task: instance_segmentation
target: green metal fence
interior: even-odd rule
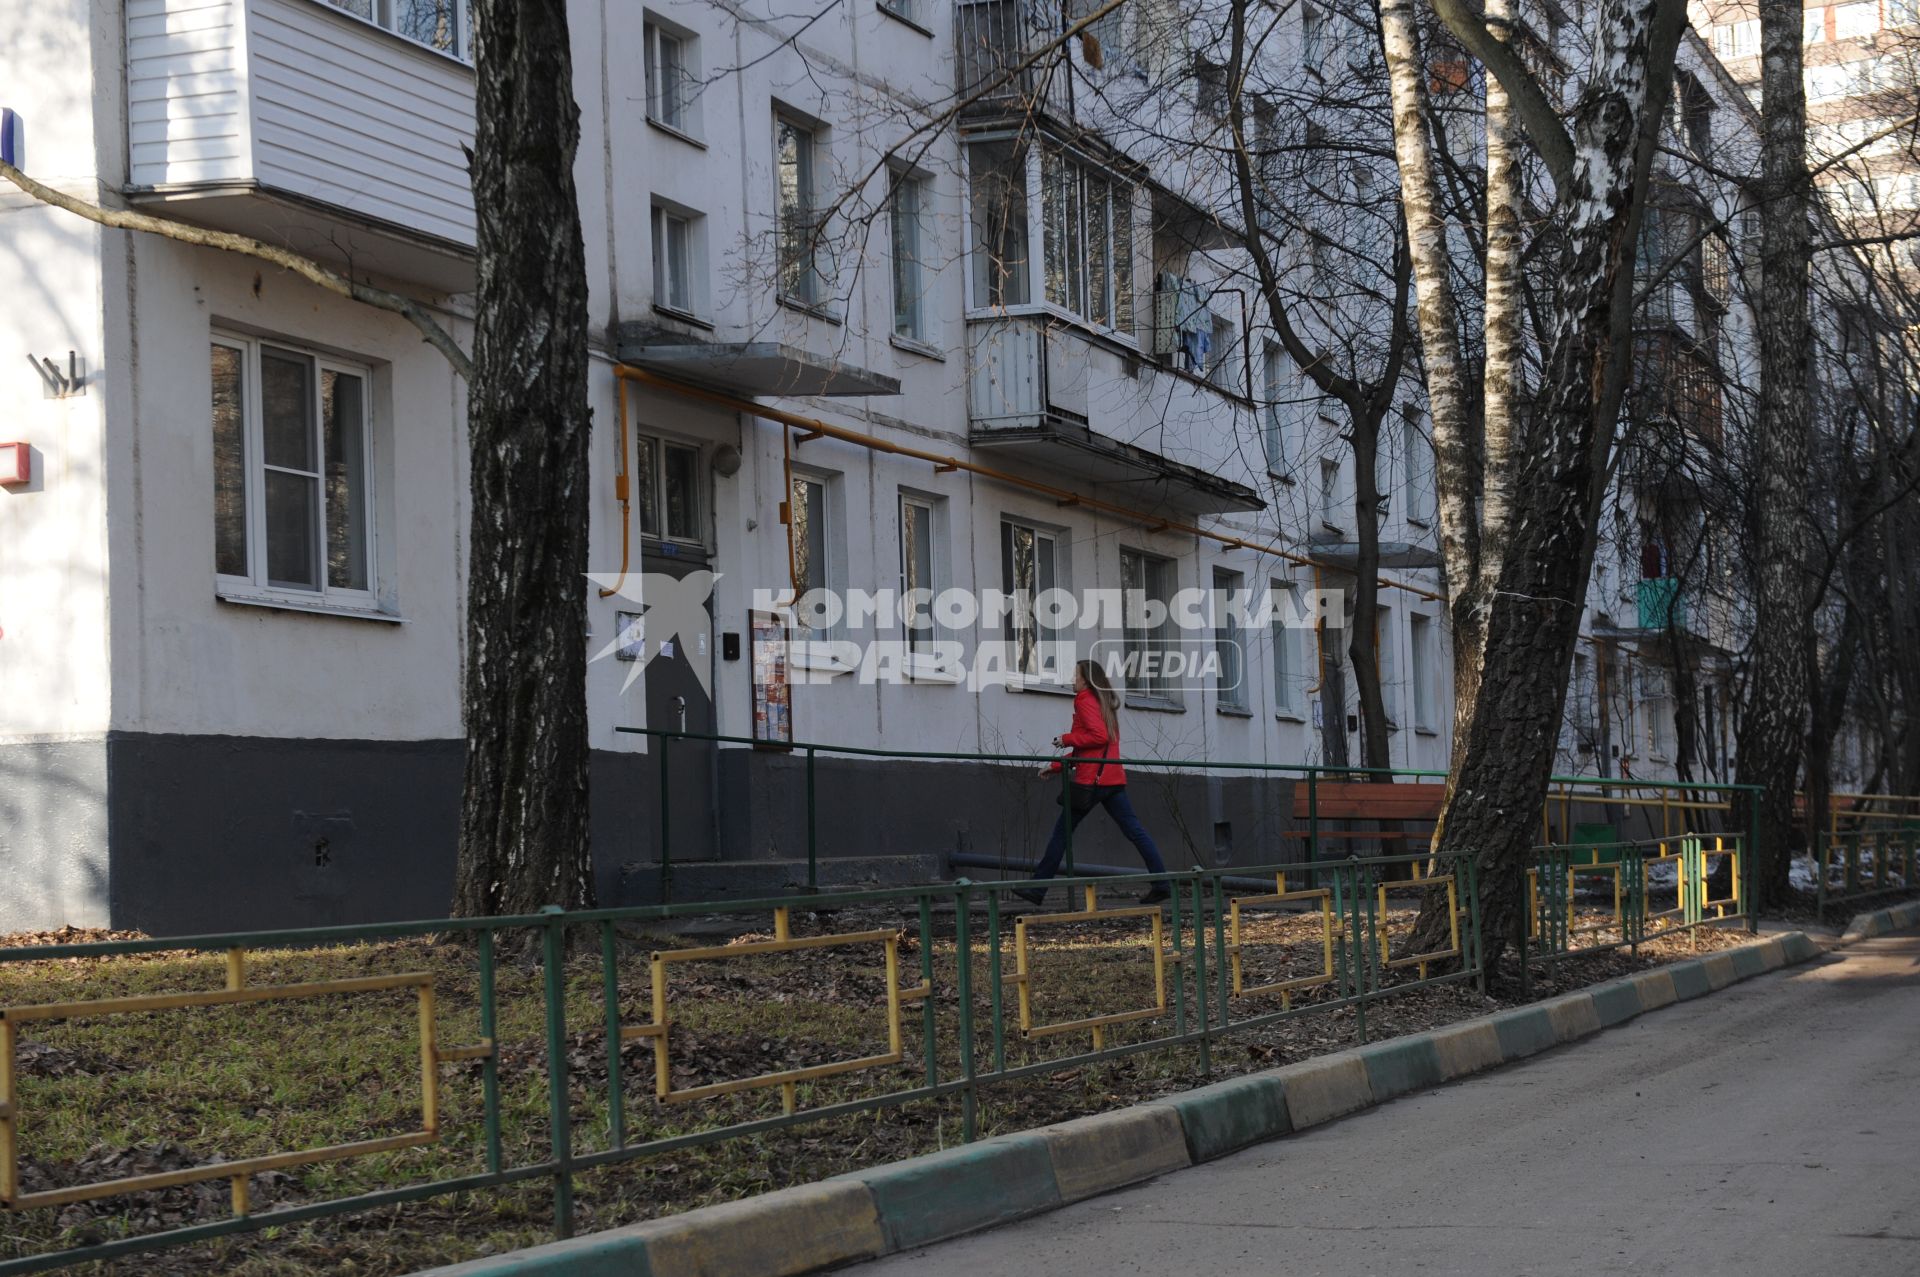
[[[1915,886],[1917,862],[1920,858],[1920,830],[1905,825],[1896,828],[1882,827],[1824,834],[1818,841],[1819,851],[1814,863],[1816,903],[1819,917],[1824,921],[1829,907],[1890,892],[1907,890]]]
[[[962,1141],[979,1135],[979,1104],[995,1087],[1149,1051],[1186,1050],[1205,1075],[1221,1042],[1294,1018],[1350,1013],[1352,1033],[1365,1042],[1371,1006],[1413,990],[1487,979],[1478,940],[1483,892],[1473,856],[1419,854],[1113,878],[975,883],[727,902],[0,949],[0,978],[18,963],[163,954],[225,954],[225,988],[117,999],[0,1007],[0,1204],[13,1213],[199,1180],[233,1184],[231,1217],[0,1262],[0,1274],[26,1273],[469,1191],[541,1181],[550,1187],[555,1234],[573,1232],[575,1177],[598,1168],[910,1103],[940,1103]],[[103,1015],[178,1013],[251,1001],[355,994],[370,989],[419,993],[420,1129],[345,1145],[218,1161],[152,1176],[26,1190],[20,1168],[31,1153],[40,1086],[22,1086],[14,1064],[25,1034]],[[882,970],[876,999],[886,1042],[869,1054],[734,1076],[711,1076],[695,1014],[717,1000],[711,983],[676,982],[676,972],[754,961],[809,962],[856,951]],[[1540,849],[1533,960],[1637,943],[1661,928],[1712,922],[1708,861],[1738,849],[1698,838],[1671,852],[1654,845]],[[472,1160],[463,1170],[327,1200],[253,1211],[247,1190],[251,1174],[454,1139]],[[437,1004],[434,974],[402,973],[290,984],[254,982],[280,951],[424,937],[461,938],[473,981],[460,995]],[[532,1041],[503,1040],[497,947],[537,955],[540,975],[517,1022]],[[1618,936],[1580,933],[1579,878],[1624,873]],[[510,1048],[539,1063],[545,1104],[505,1104],[501,1060]],[[570,1086],[583,1038],[604,1052],[605,1082],[587,1118]],[[1444,902],[1450,941],[1413,950],[1412,918],[1426,898]],[[735,919],[723,945],[676,944],[673,927]],[[1007,907],[1009,892],[1036,888],[1068,894],[1067,908],[1041,912]],[[1166,907],[1115,898],[1158,883],[1172,888]],[[1675,863],[1677,912],[1661,907],[1659,866]],[[628,1043],[653,1056],[651,1070],[622,1058]],[[1086,1003],[1063,1013],[1061,989]],[[535,1074],[515,1079],[522,1101]]]

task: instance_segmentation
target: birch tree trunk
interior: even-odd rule
[[[585,676],[588,439],[586,274],[573,170],[578,131],[565,0],[475,0],[477,134],[471,165],[477,224],[478,275],[468,422],[472,460],[464,714],[467,747],[454,910],[461,916],[529,913],[549,904],[580,908],[593,902],[587,814],[588,753]]]
[[[1803,14],[1797,0],[1760,0],[1762,59],[1761,294],[1757,316],[1761,370],[1751,483],[1751,591],[1756,620],[1744,703],[1737,732],[1737,782],[1760,786],[1755,855],[1761,901],[1778,904],[1788,893],[1794,797],[1806,732],[1810,691],[1806,659],[1811,627],[1807,575],[1813,550],[1806,477],[1810,461],[1807,386],[1810,219],[1803,64]]]
[[[1443,812],[1435,847],[1474,854],[1483,895],[1481,937],[1490,964],[1524,925],[1526,863],[1551,768],[1586,589],[1630,347],[1631,254],[1685,10],[1679,0],[1604,0],[1597,12],[1594,62],[1567,134],[1536,84],[1510,56],[1500,78],[1509,95],[1532,104],[1525,131],[1554,164],[1561,246],[1551,330],[1545,337],[1542,384],[1524,411],[1510,412],[1512,481],[1496,571],[1479,610],[1485,619],[1478,683]],[[1388,40],[1403,175],[1423,167],[1407,135],[1425,126],[1418,108],[1417,47],[1402,0],[1386,0],[1381,9]],[[1502,53],[1473,15],[1440,6],[1448,27],[1484,60]],[[1430,895],[1413,942],[1424,948],[1446,919]],[[1443,535],[1449,503],[1457,520],[1471,519],[1465,493],[1443,491]],[[1416,216],[1409,189],[1409,223]]]
[[[1480,548],[1478,511],[1482,479],[1481,452],[1469,406],[1468,373],[1462,351],[1459,308],[1450,273],[1448,240],[1433,149],[1427,134],[1422,61],[1412,0],[1381,0],[1379,10],[1384,57],[1388,68],[1396,160],[1400,171],[1406,236],[1416,291],[1416,316],[1422,342],[1435,477],[1443,572],[1450,601],[1453,648],[1454,750],[1450,774],[1458,775],[1462,749],[1478,694],[1482,622],[1477,585]],[[1434,833],[1436,848],[1444,833],[1444,814]]]

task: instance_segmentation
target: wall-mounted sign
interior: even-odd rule
[[[790,634],[784,619],[773,612],[753,612],[750,618],[752,662],[752,736],[757,745],[780,748],[792,747],[793,735],[789,665]]]

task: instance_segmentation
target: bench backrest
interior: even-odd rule
[[[1339,782],[1322,780],[1318,782],[1311,800],[1308,784],[1303,781],[1295,783],[1293,816],[1297,820],[1309,819],[1316,805],[1319,819],[1399,820],[1430,821],[1438,819],[1445,792],[1444,783],[1422,782],[1385,784],[1369,782]]]

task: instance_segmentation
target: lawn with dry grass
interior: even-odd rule
[[[61,1020],[21,1026],[17,1055],[20,1188],[25,1192],[407,1133],[422,1123],[417,1011],[411,990]],[[670,1085],[676,1090],[889,1052],[883,946],[872,944],[672,964]],[[583,1233],[807,1181],[948,1146],[963,1139],[962,1099],[954,1094],[707,1143],[692,1142],[577,1175],[577,1227]],[[396,1274],[550,1239],[551,1186],[536,1180],[123,1258],[91,1269],[112,1274]],[[1328,983],[1289,991],[1295,1016],[1213,1038],[1207,1077],[1192,1046],[1163,1046],[978,1089],[977,1135],[1024,1129],[1347,1047],[1356,1040],[1356,1011]],[[937,1080],[954,1081],[963,1071],[953,915],[935,916],[923,956],[918,911],[866,907],[792,917],[795,937],[900,927],[900,984],[913,987],[930,965],[934,997],[902,1009],[902,1063],[800,1083],[795,1098],[802,1111],[925,1085],[929,1019]],[[481,1062],[440,1067],[440,1139],[432,1145],[255,1175],[250,1182],[255,1213],[486,1171]],[[1030,927],[1031,1015],[1035,1027],[1154,1006],[1157,980],[1146,917]],[[267,985],[421,971],[435,979],[437,1039],[445,1047],[479,1040],[479,988],[472,944],[427,938],[250,954],[247,982]],[[546,1161],[551,1151],[542,969],[535,963],[501,960],[496,975],[500,1132],[505,1166]],[[219,1180],[0,1216],[0,1258],[11,1258],[227,1218],[230,1187]],[[222,954],[168,954],[0,963],[0,1006],[223,988],[227,971]],[[582,927],[565,968],[567,1086],[575,1155],[609,1147],[608,1067],[598,932]],[[627,1143],[689,1138],[782,1113],[779,1087],[665,1105],[655,1098],[653,1044],[641,1039],[621,1050]],[[1245,986],[1313,977],[1324,969],[1319,914],[1248,910],[1242,937]],[[622,1024],[650,1021],[652,951],[769,938],[764,914],[671,935],[620,933],[616,949]],[[1365,1007],[1369,1039],[1420,1030],[1512,1004],[1458,983],[1387,993]],[[1744,937],[1708,930],[1538,969],[1531,992],[1538,998]],[[1002,934],[1006,1067],[1066,1059],[1089,1050],[1088,1032],[1026,1038],[1018,1029],[1011,919]],[[969,949],[976,1071],[995,1068],[991,967],[984,920],[975,916]],[[1175,989],[1187,997],[1186,1028],[1197,1028],[1194,963],[1164,963],[1170,1005],[1162,1016],[1108,1027],[1107,1047],[1143,1046],[1175,1030]],[[1235,1021],[1281,1010],[1279,994],[1229,999]],[[1392,934],[1412,916],[1397,904],[1384,921]],[[1217,950],[1208,950],[1210,995],[1218,990]],[[1411,967],[1386,976],[1389,985],[1416,977]]]

